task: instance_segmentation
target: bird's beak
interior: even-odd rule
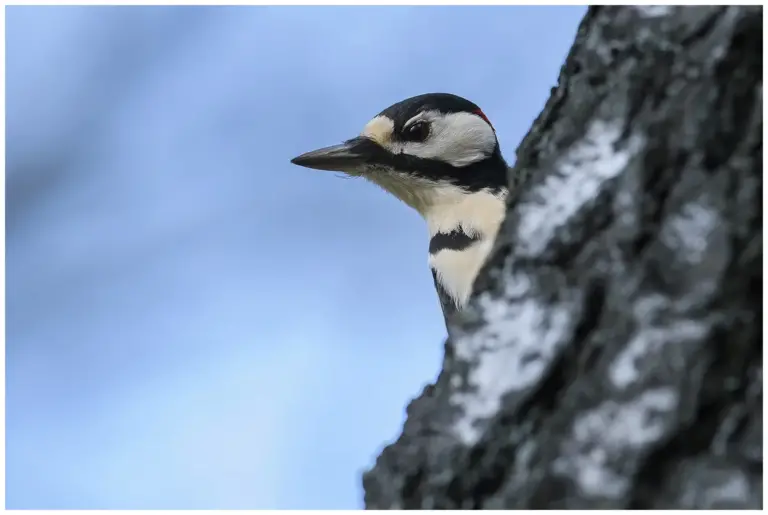
[[[305,153],[291,160],[291,163],[304,167],[322,170],[349,172],[355,171],[370,161],[371,155],[371,146],[373,142],[367,138],[362,137],[358,137],[341,144],[323,148]]]

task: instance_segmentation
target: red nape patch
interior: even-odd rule
[[[478,115],[480,117],[489,124],[494,131],[495,131],[495,129],[490,121],[485,114],[481,109],[474,110],[474,114]]]

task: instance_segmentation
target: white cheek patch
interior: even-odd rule
[[[430,136],[423,142],[404,142],[398,145],[400,151],[420,158],[441,160],[456,167],[463,167],[484,159],[492,154],[496,146],[496,135],[492,127],[478,115],[465,112],[445,114],[428,110],[417,117],[431,122]]]

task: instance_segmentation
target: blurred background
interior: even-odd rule
[[[290,165],[292,156],[355,136],[369,119],[390,104],[419,93],[443,91],[463,95],[481,106],[495,125],[508,162],[549,95],[586,8],[574,7],[31,7],[6,7],[6,300],[6,492],[8,509],[247,508],[341,509],[362,507],[361,473],[402,427],[405,405],[439,372],[445,328],[427,264],[427,230],[417,214],[369,183]]]

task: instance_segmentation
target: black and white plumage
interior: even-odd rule
[[[506,211],[508,167],[501,153],[495,130],[486,116],[476,104],[458,96],[442,92],[412,97],[390,106],[367,123],[360,135],[341,144],[306,153],[292,160],[294,164],[316,169],[340,171],[353,176],[360,176],[380,186],[420,213],[426,222],[430,238],[428,260],[445,316],[463,307],[470,296],[475,278],[490,252]]]

